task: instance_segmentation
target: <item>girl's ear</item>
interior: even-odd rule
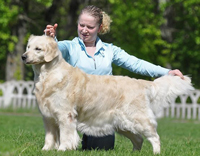
[[[101,32],[102,27],[102,23],[99,27],[98,33]]]

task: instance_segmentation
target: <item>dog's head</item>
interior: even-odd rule
[[[22,59],[25,64],[39,64],[52,61],[54,58],[58,56],[58,47],[56,42],[53,38],[46,36],[37,36],[31,35],[28,41],[27,47],[26,48],[26,52],[22,55]]]

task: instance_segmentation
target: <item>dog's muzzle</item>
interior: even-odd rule
[[[21,57],[24,62],[26,62],[27,56],[28,55],[23,54]]]

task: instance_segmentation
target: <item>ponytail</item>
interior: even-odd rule
[[[100,34],[102,35],[108,33],[110,30],[110,25],[112,21],[109,15],[103,11],[102,12],[103,17],[102,21],[102,25],[101,29],[99,33]]]

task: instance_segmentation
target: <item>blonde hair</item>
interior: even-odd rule
[[[102,26],[100,30],[99,34],[105,34],[109,32],[110,30],[110,25],[112,21],[108,14],[103,11],[99,8],[93,5],[88,5],[90,6],[85,6],[87,7],[83,8],[79,16],[80,18],[80,15],[84,14],[82,13],[87,13],[91,15],[92,16],[97,19],[97,24],[98,22],[99,26]]]

